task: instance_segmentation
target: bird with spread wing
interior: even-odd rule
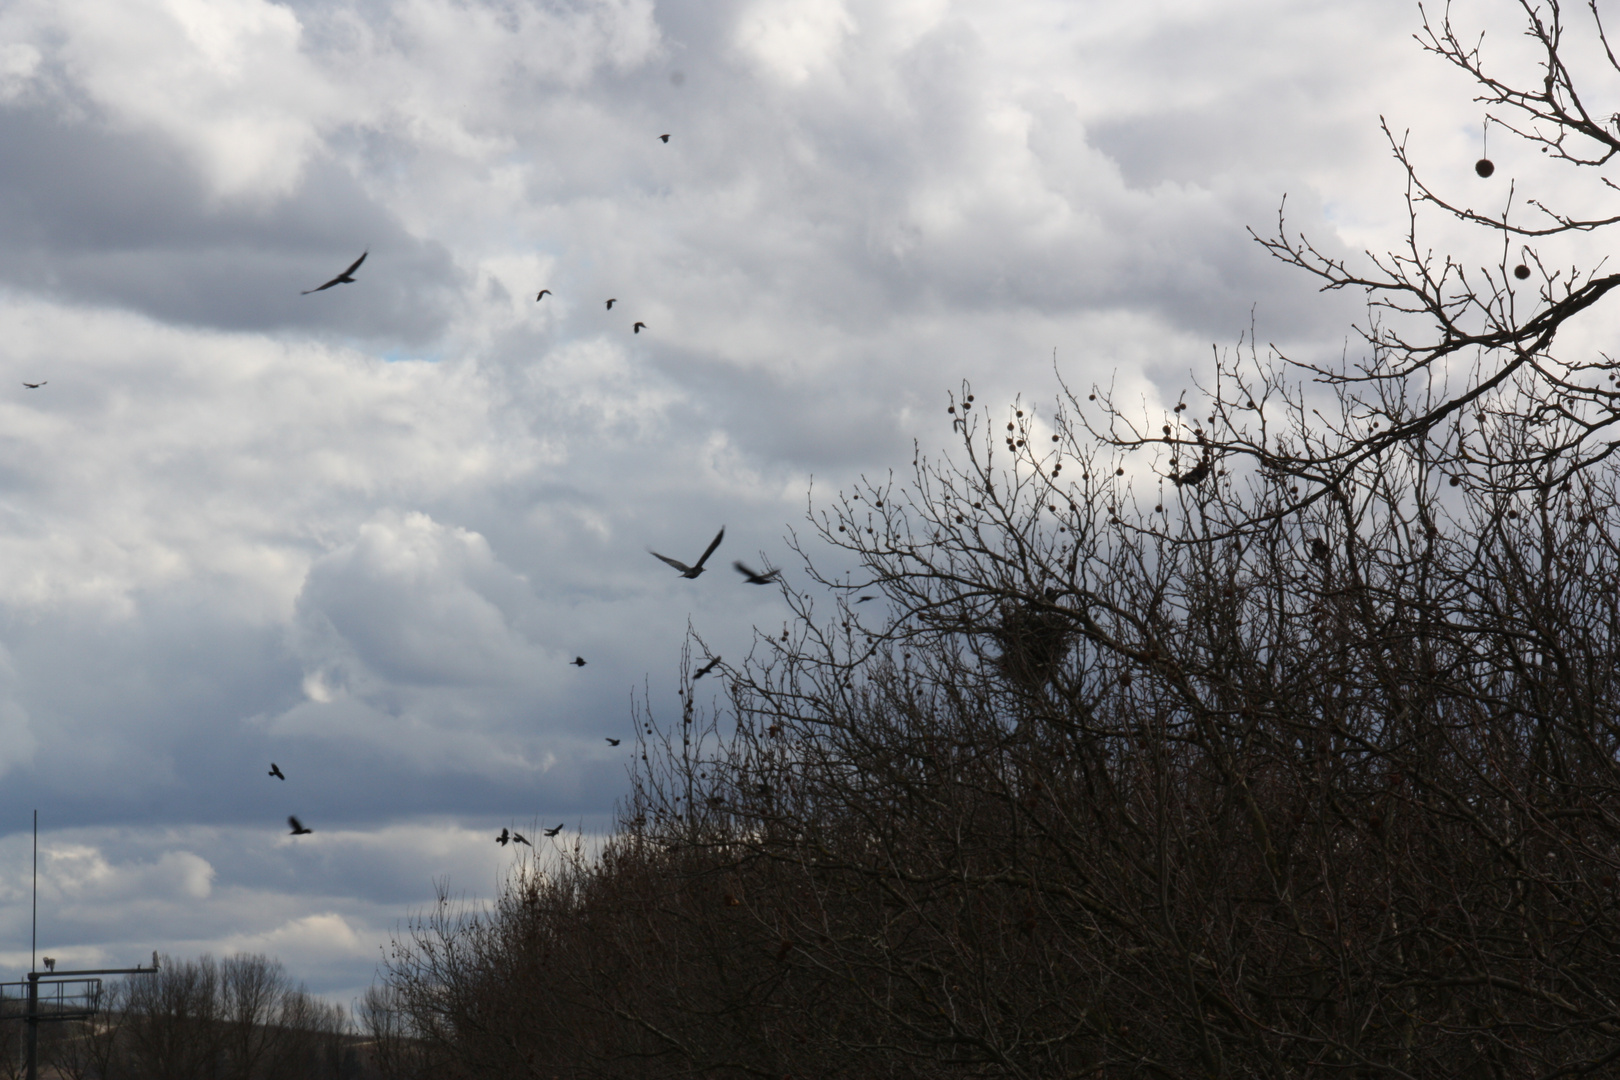
[[[734,569],[743,574],[748,584],[763,585],[775,582],[780,574],[780,568],[773,568],[762,574],[755,571],[739,560],[733,563]]]
[[[720,544],[726,531],[723,525],[703,554],[695,564],[691,566],[651,550],[650,553],[670,566],[678,570],[683,578],[694,579],[704,572],[704,564]]]
[[[338,284],[354,282],[353,274],[366,259],[370,251],[367,250],[345,270],[337,276],[314,289],[302,291],[301,295],[307,295],[328,289]]]

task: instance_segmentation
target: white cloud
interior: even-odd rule
[[[766,72],[790,84],[803,83],[813,74],[835,62],[837,52],[846,37],[858,28],[841,0],[756,0],[740,16],[735,34],[737,45]]]

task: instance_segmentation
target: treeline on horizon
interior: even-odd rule
[[[1163,412],[1065,386],[1050,417],[1018,402],[991,410],[964,385],[943,411],[958,441],[947,459],[916,458],[909,480],[864,482],[813,510],[789,627],[759,631],[746,661],[720,667],[724,690],[703,708],[688,677],[677,717],[641,705],[633,785],[602,848],[519,865],[489,908],[459,906],[448,894],[401,934],[362,1011],[384,1073],[400,1078],[1136,1078],[1523,1078],[1597,1076],[1620,1070],[1620,468],[1620,361],[1555,339],[1599,310],[1620,276],[1567,263],[1568,244],[1614,226],[1611,185],[1593,184],[1595,205],[1551,208],[1490,160],[1456,162],[1432,185],[1391,133],[1412,216],[1405,247],[1352,266],[1280,226],[1264,246],[1326,289],[1366,293],[1360,354],[1327,368],[1249,347],[1229,352]],[[1521,80],[1487,66],[1472,38],[1427,14],[1419,42],[1472,77],[1500,138],[1517,136],[1575,175],[1620,155],[1620,130],[1575,89],[1582,62],[1614,75],[1620,61],[1559,50],[1591,26],[1524,3],[1526,35],[1542,62]],[[1447,256],[1425,238],[1435,228],[1484,255]]]
[[[237,954],[218,961],[207,955],[194,960],[164,959],[154,974],[104,981],[96,1014],[87,1018],[51,1020],[52,1002],[42,999],[36,1049],[38,1076],[55,1080],[367,1080],[378,1075],[369,1065],[367,1050],[343,1008],[318,999],[293,982],[279,962],[258,954]],[[25,1075],[26,1033],[25,1002],[11,996],[0,1001],[0,1080],[21,1080]]]

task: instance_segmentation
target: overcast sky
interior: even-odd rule
[[[966,378],[994,410],[1019,393],[1047,408],[1058,382],[1111,381],[1133,401],[1172,400],[1247,328],[1301,353],[1340,354],[1356,308],[1267,258],[1244,228],[1272,229],[1284,193],[1292,222],[1332,251],[1399,242],[1402,180],[1377,128],[1382,113],[1443,176],[1470,183],[1482,116],[1465,81],[1412,42],[1419,16],[1412,0],[6,0],[0,16],[0,973],[28,967],[30,811],[41,811],[40,948],[68,968],[245,949],[274,954],[313,989],[345,1002],[368,984],[387,935],[443,881],[485,897],[513,856],[491,841],[503,824],[605,828],[624,783],[633,696],[669,711],[687,622],[729,659],[786,616],[778,594],[744,584],[729,562],[770,560],[802,583],[782,539],[808,508],[862,473],[908,472],[914,438],[928,454],[947,449],[946,395]],[[647,548],[692,561],[723,523],[727,536],[702,579],[683,581]],[[365,252],[355,283],[305,295]],[[316,832],[285,836],[289,812]]]

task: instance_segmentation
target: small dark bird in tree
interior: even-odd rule
[[[272,762],[269,770],[268,775],[282,780],[286,780],[284,775],[276,763]]]
[[[703,677],[720,664],[722,657],[716,656],[707,664],[696,672],[693,676],[694,681]]]
[[[660,141],[666,144],[669,142],[671,135],[667,133],[659,135]]]
[[[1483,178],[1489,178],[1494,172],[1495,168],[1494,164],[1490,159],[1481,157],[1476,163],[1474,167],[1477,175]]]
[[[48,381],[40,381],[42,382],[35,383],[23,382],[22,385],[29,389],[37,389],[45,385],[47,385]]]
[[[296,836],[310,834],[314,830],[304,827],[296,816],[289,816],[287,820],[291,828],[291,835]]]
[[[503,827],[502,831],[495,839],[497,843],[503,847],[507,845],[510,839],[510,834],[508,829]]]
[[[551,294],[551,290],[547,289],[541,289],[537,295],[536,302],[538,302],[547,295]]]
[[[572,666],[581,667],[586,666],[586,662],[583,657],[577,656],[574,660],[569,662]]]
[[[365,260],[369,252],[367,251],[339,275],[314,289],[302,291],[301,296],[325,290],[339,284],[355,282],[352,275]]]
[[[1172,474],[1171,478],[1178,487],[1189,485],[1196,486],[1209,476],[1210,470],[1210,461],[1206,459],[1201,461],[1186,473],[1179,476]]]
[[[703,554],[694,565],[690,566],[649,549],[649,552],[662,561],[681,572],[682,577],[695,580],[704,570],[704,564],[721,542],[723,538],[725,530],[723,526]]]
[[[763,585],[773,583],[780,573],[780,569],[772,569],[763,574],[757,573],[739,560],[733,563],[734,568],[746,578],[749,584]]]
[[[544,835],[547,837],[556,837],[563,829],[565,824],[558,824],[560,825],[552,829],[544,830]]]
[[[1312,537],[1310,541],[1310,556],[1314,561],[1323,562],[1327,561],[1331,553],[1329,545],[1320,537]]]
[[[646,324],[643,322],[638,321],[633,324],[633,333],[638,334],[645,328]]]
[[[621,739],[609,737],[606,737],[605,741],[609,743],[611,746],[616,747],[620,745]]]
[[[519,833],[514,830],[511,834],[511,839],[513,843],[520,844],[533,847],[529,840]]]
[[[606,309],[611,310],[613,306],[617,301],[617,298],[611,298],[606,301]]]

